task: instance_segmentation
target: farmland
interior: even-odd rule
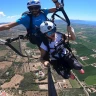
[[[85,70],[85,74],[81,75],[78,71],[74,70],[73,71],[83,85],[87,88],[87,87],[89,88],[93,87],[96,88],[96,53],[96,26],[87,25],[79,24],[72,24],[73,28],[74,27],[76,35],[76,41],[74,41],[70,42],[71,48],[75,50],[74,54],[82,65],[83,65],[83,69]],[[25,91],[26,90],[30,91],[31,90],[35,90],[35,92],[40,89],[37,85],[31,84],[36,82],[35,81],[34,79],[37,79],[34,74],[30,73],[34,70],[37,71],[37,70],[41,70],[41,66],[39,61],[39,63],[34,62],[32,58],[28,59],[29,58],[22,58],[15,53],[11,50],[9,49],[5,46],[0,46],[0,61],[1,65],[5,66],[5,67],[1,73],[1,77],[6,80],[3,82],[2,83],[10,81],[11,84],[11,79],[13,76],[13,79],[17,77],[14,76],[19,76],[20,80],[23,80],[19,82],[20,84],[20,85],[18,88]],[[83,90],[82,92],[82,88],[80,85],[77,81],[78,80],[70,80],[65,82],[68,82],[68,87],[69,89],[66,88],[66,90],[62,92],[61,91],[61,95],[66,93],[68,96],[68,91],[71,95],[72,91],[74,91],[74,94],[79,94],[80,92],[85,96]],[[4,39],[5,38],[15,36],[21,33],[25,34],[26,32],[24,31],[26,30],[19,26],[20,30],[16,28],[19,28],[17,27],[13,29],[14,32],[15,29],[15,34],[13,31],[13,34],[11,35],[12,31],[11,33],[8,33],[7,31],[7,35],[5,33],[6,33],[6,31],[5,30],[4,34],[1,32],[2,35],[0,35],[3,38],[2,36],[4,36]],[[37,47],[33,45],[28,42],[24,42],[22,43],[23,49],[30,50],[30,48],[35,50],[32,51],[31,55],[33,55],[35,53],[33,51],[38,51]],[[63,33],[67,33],[66,30],[66,25],[61,24],[57,24],[57,30],[62,32]],[[57,81],[61,79],[58,75],[54,73],[53,75],[56,80]],[[13,43],[13,45],[20,51],[18,46],[18,42]],[[6,72],[10,72],[11,73],[7,76],[6,77]],[[15,84],[13,84],[14,86],[19,84],[16,84],[15,80],[14,79]],[[30,77],[35,77],[33,79]],[[18,75],[15,74],[20,74],[20,76]],[[4,88],[6,87],[3,84]],[[36,53],[35,54],[35,56],[37,56]],[[8,63],[12,62],[11,63],[11,64]],[[36,68],[36,69],[33,68],[37,67]],[[29,78],[28,78],[29,75],[30,78]],[[37,65],[39,66],[34,66]],[[28,85],[29,87],[26,86]],[[16,32],[17,29],[17,33]],[[29,59],[29,63],[28,61]],[[45,93],[47,93],[46,91]],[[11,66],[8,66],[9,65]],[[74,89],[71,89],[72,88]]]

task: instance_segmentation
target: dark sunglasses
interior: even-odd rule
[[[55,33],[54,31],[50,31],[46,33],[47,36],[51,36],[54,32]]]
[[[40,9],[40,6],[32,6],[27,9],[31,10],[36,10]]]

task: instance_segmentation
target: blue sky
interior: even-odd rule
[[[83,20],[89,20],[96,21],[96,0],[64,0],[65,4],[64,8],[70,19]],[[28,0],[0,0],[0,23],[3,22],[11,22],[16,20],[21,17],[22,12],[26,11],[27,9],[26,2],[27,4]],[[54,3],[50,0],[40,0],[41,2],[42,8],[50,8],[55,7]],[[47,16],[49,17],[50,19],[51,14]],[[60,14],[62,16],[61,12],[57,13]],[[62,0],[58,0],[60,1]]]

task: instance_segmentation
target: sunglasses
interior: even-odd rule
[[[47,36],[51,36],[54,32],[55,33],[54,31],[50,31],[46,33]]]
[[[27,9],[32,10],[36,10],[40,9],[40,6],[36,6],[32,7],[32,6]]]

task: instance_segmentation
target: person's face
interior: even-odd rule
[[[50,31],[46,33],[46,36],[52,39],[54,39],[55,35],[55,32],[54,31]]]
[[[31,6],[28,8],[30,12],[32,12],[33,15],[36,16],[39,14],[40,10],[40,6],[36,5],[32,6]]]

